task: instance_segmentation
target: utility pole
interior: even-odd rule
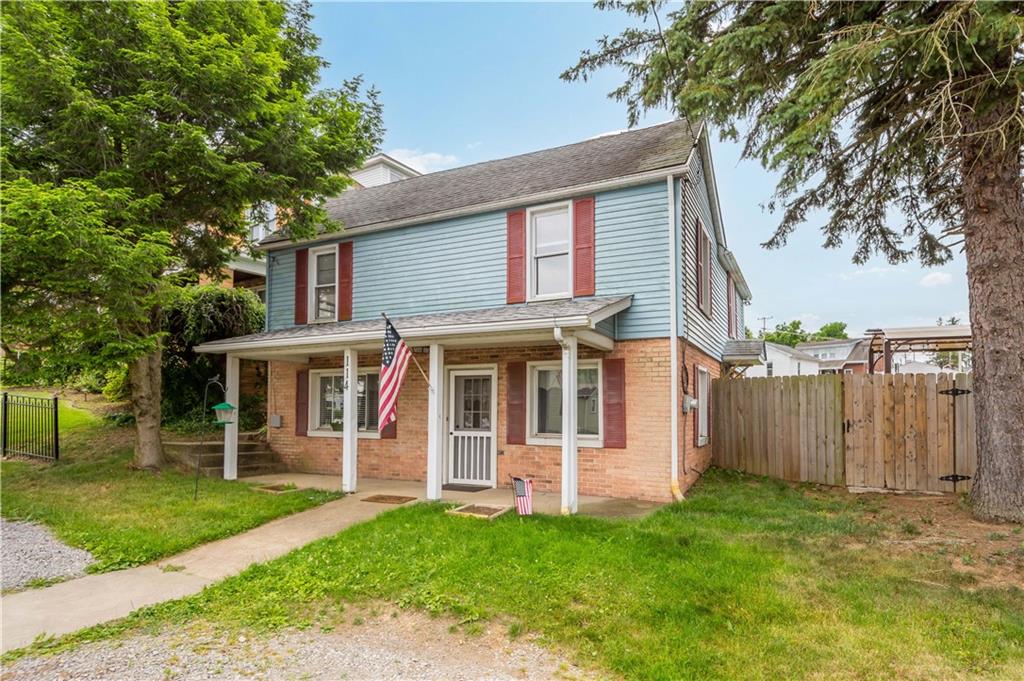
[[[767,321],[774,318],[771,316],[764,316],[762,317],[758,317],[758,319],[762,324],[762,336],[766,332],[767,328]]]

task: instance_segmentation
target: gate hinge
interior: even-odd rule
[[[944,390],[937,391],[941,394],[948,395],[955,397],[962,395],[968,394],[972,392],[971,390],[957,387],[952,388]]]

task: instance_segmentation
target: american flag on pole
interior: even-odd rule
[[[512,480],[515,507],[518,515],[522,516],[527,515],[532,515],[532,501],[533,481],[528,479],[513,477]]]
[[[390,320],[386,320],[386,328],[383,348],[379,390],[378,425],[381,428],[397,420],[397,399],[411,356],[411,352],[393,325]]]

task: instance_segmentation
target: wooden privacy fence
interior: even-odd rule
[[[956,482],[949,476],[974,476],[977,461],[974,407],[970,374],[892,374],[888,375],[838,375],[715,380],[712,385],[714,462],[719,466],[789,480],[858,487],[915,491],[952,492],[969,490],[969,481]]]

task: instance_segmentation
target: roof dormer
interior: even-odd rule
[[[351,173],[351,177],[356,181],[359,187],[372,187],[411,178],[422,174],[410,167],[385,154],[377,154],[368,159],[361,168]]]

